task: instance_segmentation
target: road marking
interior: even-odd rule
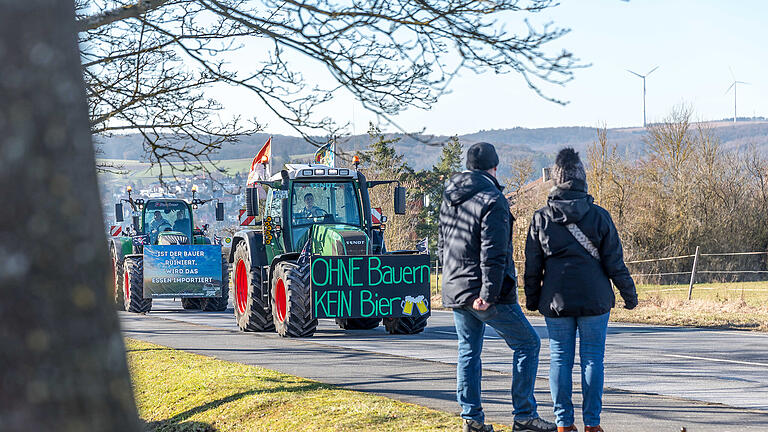
[[[768,367],[768,363],[762,363],[741,361],[733,360],[717,359],[702,357],[682,355],[664,354],[664,356],[669,357],[689,359],[710,361],[717,362],[738,364],[754,366],[763,366]]]
[[[435,333],[446,334],[447,334],[451,335],[456,336],[456,333],[454,332],[443,331],[437,330],[432,331]]]
[[[458,336],[457,335],[455,332],[443,331],[437,330],[432,331],[435,333],[446,334],[454,336]],[[485,335],[484,338],[487,339],[502,339],[501,337]]]

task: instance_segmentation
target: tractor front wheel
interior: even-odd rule
[[[222,272],[221,293],[221,297],[205,298],[201,299],[201,309],[204,311],[216,311],[221,312],[227,309],[229,298],[229,281],[230,277],[228,265],[226,259],[222,254]]]
[[[143,257],[127,257],[124,261],[123,281],[124,293],[125,293],[124,300],[125,311],[137,313],[145,313],[150,311],[152,306],[152,298],[146,299],[143,296]]]
[[[112,262],[112,267],[114,283],[114,298],[115,304],[118,310],[123,310],[125,306],[124,305],[123,280],[124,264],[116,252],[114,245],[110,247],[110,251]]]
[[[273,331],[275,327],[273,323],[272,313],[269,303],[265,301],[262,295],[262,282],[261,271],[258,266],[253,268],[248,248],[245,242],[239,242],[235,248],[234,261],[232,269],[234,314],[239,327],[241,331],[255,331],[260,332]]]
[[[183,309],[187,310],[194,309],[200,309],[201,299],[199,298],[189,297],[191,298],[181,298],[181,304],[183,308]]]
[[[309,282],[309,263],[299,265],[294,262],[283,261],[278,263],[275,267],[272,285],[271,306],[276,330],[279,335],[285,337],[308,337],[313,335],[317,327],[317,319],[312,317],[311,300]]]
[[[341,328],[347,330],[369,330],[378,327],[381,321],[381,318],[336,318],[335,320],[337,324]]]
[[[423,331],[427,324],[428,316],[418,316],[414,317],[390,318],[384,318],[383,320],[386,331],[391,334],[416,334]]]

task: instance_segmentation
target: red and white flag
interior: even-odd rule
[[[247,186],[251,187],[259,180],[268,179],[271,175],[271,151],[272,137],[270,137],[265,144],[253,159],[250,171],[247,180]]]
[[[261,185],[256,185],[257,181],[267,179],[271,177],[271,151],[272,137],[270,137],[254,158],[252,162],[251,169],[248,176],[246,187],[257,187],[259,199],[266,199],[266,192]]]

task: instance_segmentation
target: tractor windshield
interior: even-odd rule
[[[188,207],[184,202],[178,201],[149,201],[146,205],[144,216],[144,232],[149,235],[151,244],[156,244],[159,233],[166,231],[175,231],[187,235],[191,240],[192,228]]]
[[[360,213],[356,190],[353,182],[322,182],[318,183],[294,183],[292,194],[292,214],[294,226],[309,225],[316,223],[337,223],[361,226]]]

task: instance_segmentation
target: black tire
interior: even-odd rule
[[[236,246],[232,268],[234,315],[241,331],[253,331],[260,332],[275,331],[270,304],[263,299],[261,289],[262,280],[260,267],[252,267],[250,255],[246,243],[242,240]]]
[[[296,262],[282,261],[275,266],[274,275],[272,279],[271,300],[273,319],[277,333],[284,337],[309,337],[315,333],[317,326],[317,319],[312,317],[311,300],[309,282],[309,261],[300,266]]]
[[[229,297],[229,282],[230,278],[229,267],[225,257],[222,255],[222,277],[221,296],[212,298],[202,298],[200,307],[204,311],[215,311],[219,312],[227,310]]]
[[[114,283],[114,299],[117,310],[124,310],[124,304],[123,281],[124,262],[123,261],[116,252],[114,244],[110,247],[110,251],[112,262],[112,267]]]
[[[183,308],[188,310],[193,309],[200,309],[201,299],[199,298],[181,298],[181,304]]]
[[[152,299],[143,299],[143,257],[127,257],[124,261],[124,273],[125,305],[125,311],[137,313],[145,313],[150,311],[152,306]]]
[[[378,327],[381,321],[381,318],[336,318],[335,320],[337,324],[341,328],[347,330],[369,330]]]
[[[418,316],[414,317],[390,318],[384,318],[383,320],[386,331],[391,334],[416,334],[423,331],[427,324],[428,316]]]

